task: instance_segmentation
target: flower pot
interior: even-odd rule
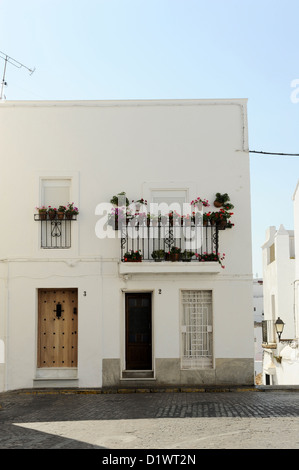
[[[53,218],[54,220],[56,216],[56,212],[54,211],[50,211],[48,212],[49,216],[49,219],[53,220]]]
[[[47,216],[47,213],[43,211],[39,212],[39,219],[42,220],[46,220]]]
[[[57,218],[60,220],[62,220],[64,217],[64,212],[59,212],[58,210],[57,214]]]
[[[170,253],[169,258],[170,256],[170,261],[175,262],[180,260],[180,254],[178,253]]]
[[[223,220],[219,221],[217,225],[218,227],[218,229],[223,230],[225,229],[227,225],[227,221],[226,220]]]
[[[73,214],[71,213],[67,213],[66,211],[65,215],[67,220],[71,220],[73,218]]]
[[[221,207],[222,207],[223,204],[220,202],[216,200],[214,202],[214,206],[218,208]]]

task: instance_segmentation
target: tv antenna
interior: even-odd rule
[[[0,56],[5,62],[3,76],[1,84],[1,86],[0,101],[6,98],[4,94],[4,86],[7,86],[7,83],[5,79],[7,63],[13,65],[18,68],[24,68],[28,70],[31,76],[35,70],[35,68],[31,69],[25,65],[17,61],[11,57],[4,53],[0,51]]]

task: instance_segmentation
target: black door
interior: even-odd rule
[[[152,370],[152,332],[151,319],[152,315],[151,308],[151,293],[128,293],[126,296],[126,370]]]

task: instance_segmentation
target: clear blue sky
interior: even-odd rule
[[[37,67],[32,76],[26,70],[8,66],[6,78],[8,85],[5,90],[7,100],[136,99],[195,99],[218,98],[248,98],[249,145],[251,150],[291,153],[299,153],[299,103],[291,102],[292,81],[299,78],[299,49],[298,30],[299,4],[298,0],[57,0],[0,0],[0,50],[30,68]],[[284,224],[286,229],[293,229],[293,209],[292,196],[299,178],[299,157],[276,157],[251,154],[252,235],[253,241],[253,273],[262,276],[261,246],[265,240],[267,226]],[[4,62],[0,59],[0,72],[2,77]]]

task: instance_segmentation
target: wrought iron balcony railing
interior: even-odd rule
[[[185,261],[219,261],[219,235],[218,237],[219,228],[215,225],[202,226],[192,222],[185,225],[168,223],[164,224],[160,221],[155,224],[153,222],[142,224],[125,224],[120,228],[121,234],[121,261]]]
[[[74,214],[71,219],[66,217],[60,219],[56,216],[53,218],[49,218],[45,213],[45,216],[41,216],[40,214],[34,214],[34,220],[41,222],[40,229],[40,247],[44,249],[66,249],[71,248],[71,221],[77,220]]]

